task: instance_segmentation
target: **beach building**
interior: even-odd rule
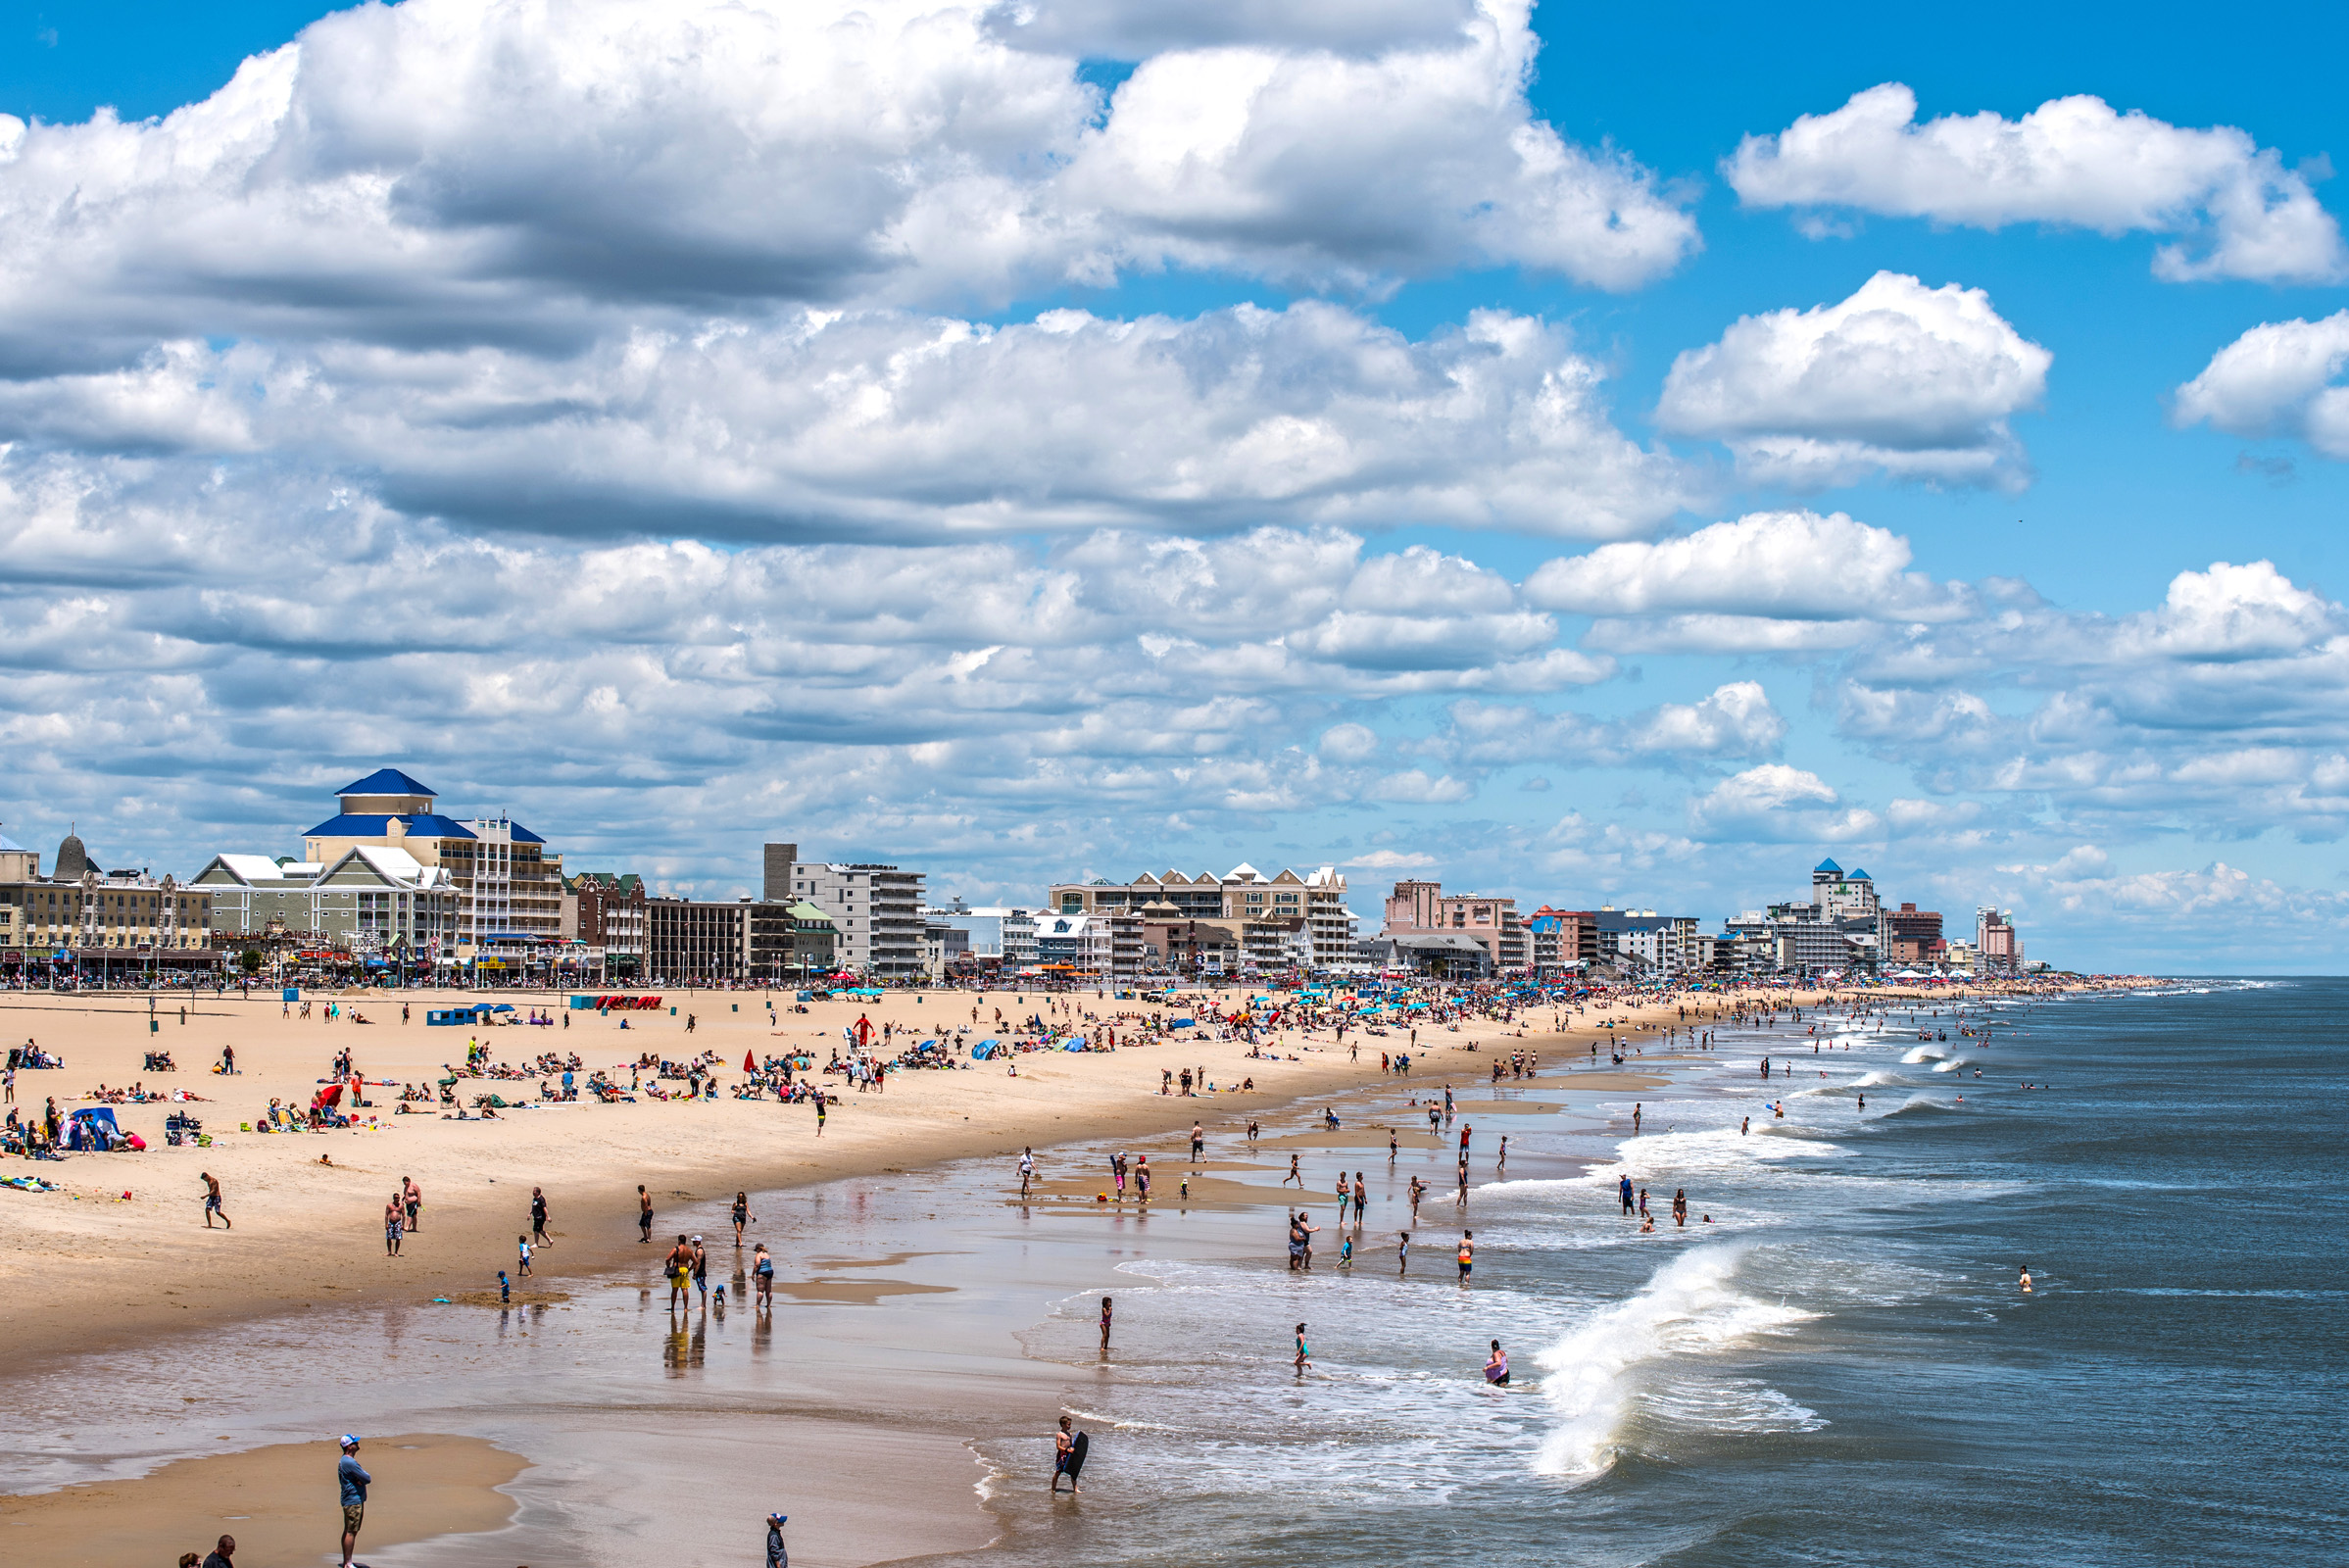
[[[213,967],[218,960],[211,940],[209,900],[203,891],[182,885],[168,873],[159,880],[144,869],[104,871],[92,859],[76,834],[69,832],[54,861],[60,874],[42,877],[39,853],[0,836],[0,968],[21,979],[78,970],[100,973],[122,964],[177,970]]]
[[[1039,962],[1035,912],[1024,908],[1005,906],[971,906],[958,897],[947,906],[924,911],[927,921],[959,930],[964,937],[958,949],[949,945],[949,954],[959,952],[976,968],[1013,970]]]
[[[768,844],[763,866],[767,902],[807,902],[829,918],[837,935],[837,964],[871,979],[915,980],[927,972],[924,874],[877,862],[814,862],[799,860],[797,845]]]
[[[1579,966],[1586,969],[1597,961],[1597,910],[1559,910],[1545,904],[1527,918],[1530,963],[1542,976],[1554,976]]]
[[[1944,939],[1942,917],[1939,911],[1919,910],[1913,903],[1903,903],[1895,909],[1884,909],[1880,916],[1880,950],[1882,961],[1887,964],[1944,964],[1947,960],[1947,944]]]
[[[489,969],[529,967],[563,941],[563,876],[561,856],[549,850],[544,839],[502,812],[461,820],[437,812],[437,793],[397,768],[384,767],[337,791],[338,812],[304,834],[304,860],[331,865],[350,848],[376,846],[401,850],[421,865],[446,869],[458,896],[456,925],[446,956]]]
[[[622,979],[644,973],[647,960],[647,890],[637,873],[583,872],[564,879],[561,932],[565,941],[579,943],[586,967],[608,979]]]
[[[1191,954],[1231,952],[1234,967],[1214,972],[1297,967],[1334,971],[1353,964],[1357,920],[1346,906],[1346,880],[1332,864],[1301,874],[1286,868],[1269,877],[1245,861],[1220,875],[1205,870],[1189,877],[1172,868],[1161,874],[1145,873],[1122,885],[1101,878],[1054,883],[1049,888],[1047,909],[1056,915],[1132,914],[1144,923],[1143,943],[1170,972],[1209,972],[1172,957],[1169,945]],[[1192,928],[1204,924],[1218,926],[1229,943]],[[1187,928],[1184,938],[1169,934],[1175,925]]]
[[[261,941],[319,947],[385,961],[435,962],[453,941],[460,895],[445,867],[423,865],[403,850],[363,843],[343,850],[330,863],[236,853],[216,854],[190,884],[207,895],[211,922],[223,947]]]
[[[837,931],[827,912],[807,901],[754,900],[710,901],[673,897],[652,897],[645,899],[645,972],[655,984],[712,984],[749,981],[780,986],[827,974],[837,967]]]
[[[1395,883],[1386,903],[1383,935],[1392,936],[1442,934],[1464,935],[1485,945],[1495,973],[1528,969],[1533,957],[1529,931],[1518,913],[1514,898],[1471,893],[1446,895],[1437,881],[1407,880]]]
[[[2024,946],[2011,912],[1987,905],[1977,909],[1976,946],[1980,970],[1985,973],[2014,974],[2022,972],[2025,966]]]

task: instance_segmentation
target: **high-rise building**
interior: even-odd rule
[[[1526,969],[1532,962],[1532,946],[1526,925],[1517,913],[1514,897],[1477,894],[1444,894],[1438,881],[1406,880],[1395,883],[1386,903],[1384,931],[1387,936],[1444,934],[1464,935],[1486,947],[1496,971]]]
[[[793,888],[793,873],[799,858],[797,844],[769,843],[763,845],[762,881],[762,898],[767,902],[791,903],[796,897]]]
[[[894,865],[866,862],[842,863],[794,861],[790,874],[792,898],[812,904],[830,919],[837,934],[839,965],[875,979],[917,979],[926,971],[926,926],[923,873],[903,870]]]

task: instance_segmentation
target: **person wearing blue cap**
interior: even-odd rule
[[[787,1523],[787,1516],[780,1513],[770,1513],[767,1517],[766,1562],[769,1568],[788,1568],[788,1553],[781,1528]]]
[[[362,1525],[367,1491],[371,1478],[360,1463],[357,1454],[361,1440],[356,1435],[345,1434],[339,1440],[341,1451],[338,1472],[343,1517],[342,1549],[342,1568],[353,1568],[352,1560],[358,1535]]]

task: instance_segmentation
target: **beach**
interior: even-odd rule
[[[979,1507],[970,1449],[1005,1422],[1040,1431],[1065,1399],[1056,1369],[1027,1350],[1041,1299],[1111,1279],[1144,1225],[1151,1245],[1208,1259],[1258,1247],[1292,1152],[1303,1158],[1311,1200],[1327,1205],[1328,1160],[1381,1163],[1392,1142],[1448,1187],[1450,1126],[1431,1138],[1418,1102],[1449,1085],[1462,1119],[1517,1140],[1517,1169],[1578,1175],[1588,1163],[1530,1149],[1527,1134],[1588,1134],[1708,1056],[1665,1044],[1688,998],[1567,1013],[1552,1030],[1552,1008],[1425,1030],[1408,1079],[1381,1075],[1378,1054],[1406,1048],[1402,1034],[1361,1038],[1358,1061],[1326,1031],[1242,1040],[1190,1038],[1101,1053],[1037,1052],[961,1070],[896,1073],[881,1094],[842,1093],[817,1139],[810,1107],[730,1100],[565,1103],[480,1120],[392,1114],[392,1090],[370,1089],[376,1128],[320,1134],[236,1134],[274,1099],[307,1103],[334,1052],[348,1048],[366,1079],[427,1083],[477,1039],[499,1059],[575,1052],[587,1068],[713,1051],[736,1082],[743,1054],[810,1048],[818,1064],[858,1017],[919,1039],[981,1008],[985,1034],[1005,994],[901,994],[768,1014],[759,992],[666,996],[658,1014],[577,1013],[568,1027],[424,1028],[428,995],[313,998],[313,1018],[280,1017],[280,1002],[199,999],[184,1024],[170,1004],[150,1035],[143,1000],[87,996],[0,1000],[0,1039],[34,1038],[67,1067],[19,1075],[19,1107],[105,1083],[191,1088],[212,1148],[162,1148],[163,1104],[116,1107],[149,1152],[6,1165],[63,1179],[66,1193],[14,1194],[0,1267],[18,1372],[171,1362],[174,1347],[234,1341],[266,1360],[256,1324],[294,1348],[333,1339],[343,1325],[432,1322],[432,1310],[495,1320],[496,1271],[513,1263],[534,1185],[549,1197],[551,1237],[511,1317],[518,1337],[534,1322],[628,1308],[588,1335],[627,1336],[658,1298],[654,1262],[681,1228],[708,1236],[733,1293],[733,1317],[661,1345],[662,1375],[688,1373],[751,1327],[724,1211],[736,1189],[756,1194],[754,1236],[776,1249],[779,1332],[833,1350],[777,1395],[791,1418],[756,1440],[818,1494],[860,1442],[902,1456],[906,1478],[843,1517],[811,1522],[810,1561],[859,1562],[981,1546],[1003,1524]],[[1194,1118],[1211,1141],[1180,1234],[1115,1200],[1096,1145],[1150,1154],[1162,1217],[1186,1170]],[[566,1399],[564,1412],[498,1437],[546,1475],[593,1466],[593,1428]],[[988,1247],[948,1245],[980,1215],[1058,1227],[1050,1263],[1030,1279]],[[385,1258],[379,1215],[403,1176],[423,1187],[420,1229]],[[666,1452],[713,1411],[697,1406],[644,1413],[649,1451]],[[185,1446],[168,1423],[103,1464],[133,1475]],[[1083,995],[1057,999],[1098,1039],[1102,1014],[1168,1010]],[[1506,1051],[1540,1052],[1544,1076],[1493,1088],[1488,1064]],[[419,1421],[472,1396],[404,1371]],[[197,1171],[219,1177],[233,1230],[204,1230]],[[1013,1160],[1024,1146],[1040,1152],[1040,1184],[1031,1205],[1017,1205]],[[71,1314],[41,1309],[60,1283],[129,1279],[133,1288],[78,1292]],[[867,1236],[850,1196],[900,1214],[894,1235]],[[1161,1095],[1164,1074],[1200,1068],[1216,1094]],[[645,1510],[695,1481],[652,1465]],[[655,1245],[637,1243],[637,1183],[656,1199]],[[75,1468],[63,1458],[49,1472],[28,1461],[11,1485],[58,1484]],[[182,1069],[163,1078],[137,1069],[153,1039]],[[379,1022],[324,1021],[328,999]],[[233,1044],[236,1076],[202,1070]],[[248,1411],[235,1445],[270,1435]],[[1607,1041],[1631,1042],[1623,1070],[1606,1061]],[[561,1002],[539,994],[508,998],[522,1011]]]

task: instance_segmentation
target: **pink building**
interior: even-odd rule
[[[1516,909],[1514,897],[1470,894],[1445,896],[1439,882],[1414,880],[1395,883],[1386,903],[1384,933],[1391,936],[1443,933],[1468,936],[1488,949],[1496,970],[1521,969],[1531,962],[1527,930]]]

